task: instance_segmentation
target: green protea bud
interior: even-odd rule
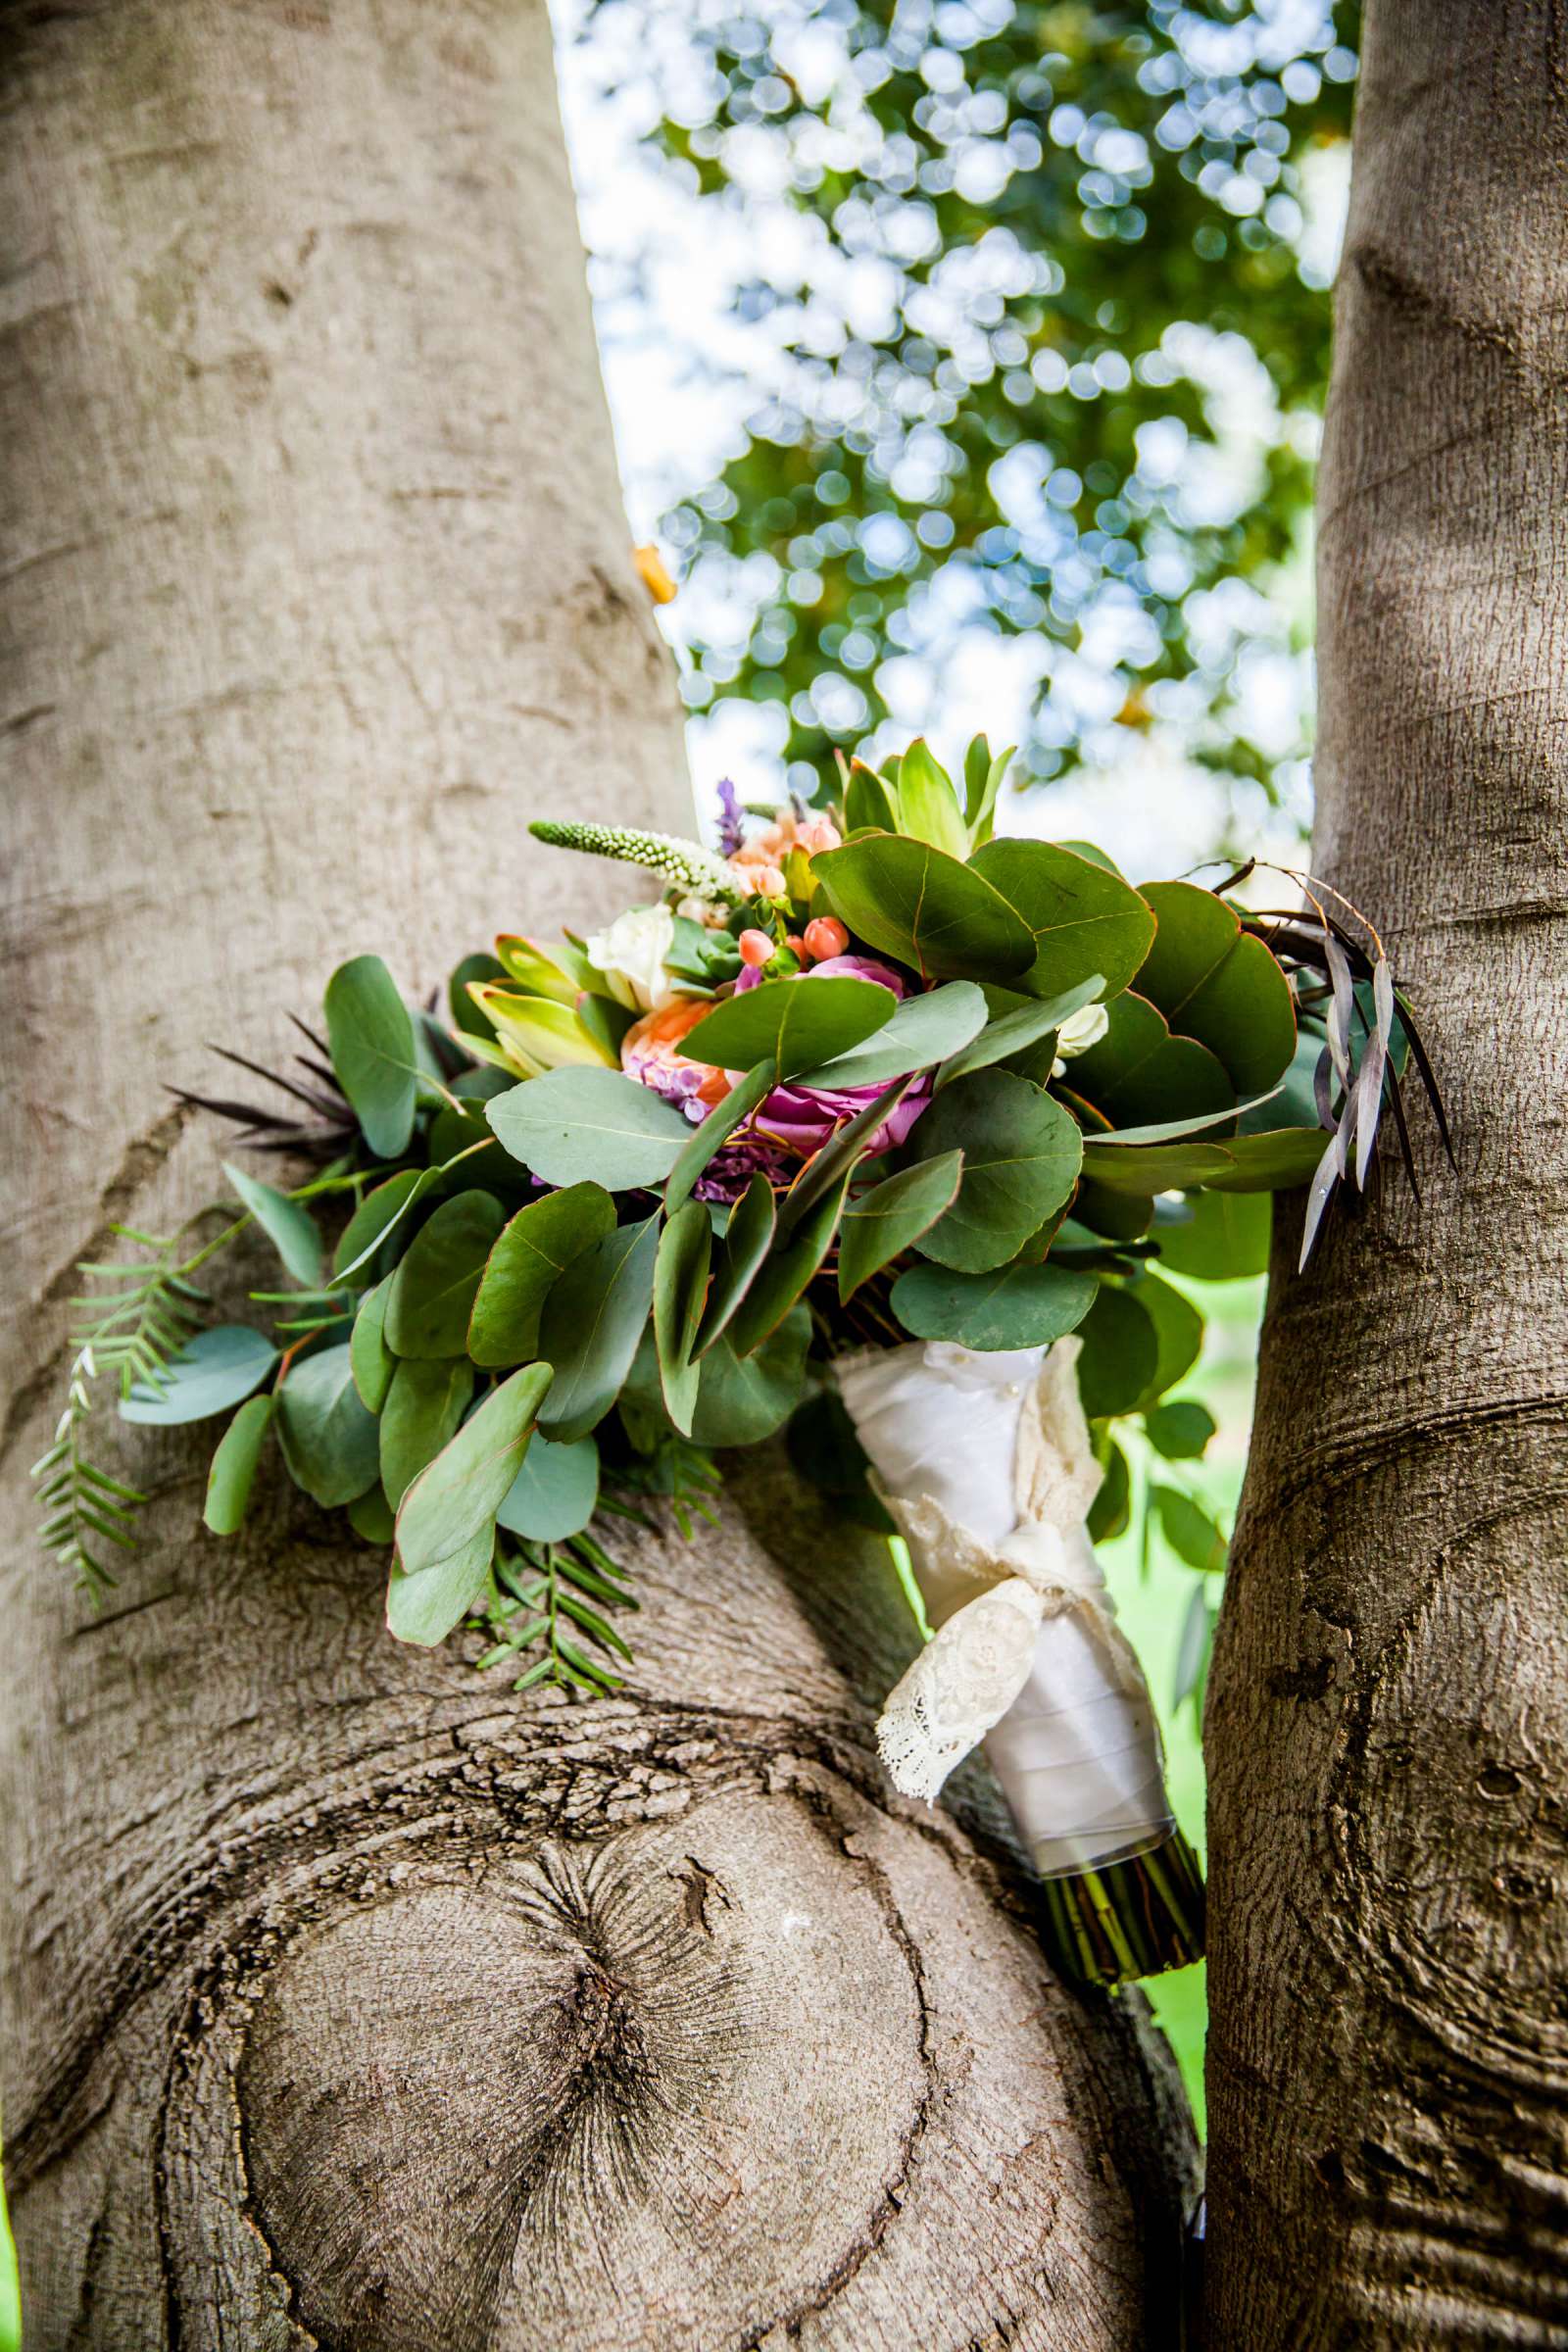
[[[535,821],[529,826],[533,836],[551,845],[612,858],[650,869],[671,884],[702,898],[739,904],[747,894],[727,863],[697,843],[656,832],[586,822]]]

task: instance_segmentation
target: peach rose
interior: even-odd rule
[[[731,1091],[732,1081],[725,1071],[688,1058],[678,1051],[680,1042],[713,1006],[710,1000],[677,998],[634,1023],[621,1041],[622,1069],[673,1103],[696,1123]]]

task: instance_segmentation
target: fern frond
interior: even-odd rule
[[[71,1340],[80,1355],[90,1355],[94,1368],[89,1378],[114,1377],[123,1398],[139,1383],[158,1391],[166,1384],[170,1360],[180,1353],[203,1321],[209,1302],[207,1295],[191,1282],[176,1259],[180,1238],[156,1237],[119,1225],[112,1229],[120,1238],[131,1240],[154,1252],[150,1260],[126,1262],[83,1261],[77,1270],[92,1281],[114,1286],[80,1294],[69,1301],[75,1319]]]
[[[522,1541],[498,1549],[493,1571],[492,1590],[481,1624],[492,1636],[492,1644],[476,1662],[480,1669],[517,1661],[537,1651],[513,1684],[518,1691],[546,1683],[596,1697],[620,1688],[621,1678],[599,1658],[631,1663],[633,1652],[603,1610],[636,1610],[640,1604],[625,1583],[624,1572],[586,1532],[562,1544]],[[572,1636],[580,1634],[599,1655],[591,1655]]]
[[[97,1605],[116,1585],[117,1579],[96,1548],[108,1544],[126,1550],[134,1546],[133,1519],[148,1497],[97,1466],[84,1450],[84,1433],[94,1407],[92,1385],[101,1370],[91,1346],[80,1348],[73,1365],[66,1402],[51,1445],[31,1470],[43,1515],[40,1541]]]

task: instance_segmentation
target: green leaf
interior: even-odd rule
[[[1234,1136],[1217,1145],[1194,1142],[1148,1146],[1108,1144],[1095,1137],[1086,1141],[1084,1160],[1085,1175],[1115,1191],[1149,1197],[1172,1190],[1183,1191],[1205,1187],[1235,1193],[1262,1193],[1289,1189],[1308,1182],[1323,1153],[1327,1137],[1318,1129],[1289,1128],[1264,1133]]]
[[[1136,1410],[1156,1375],[1160,1341],[1152,1317],[1130,1291],[1104,1281],[1081,1328],[1083,1350],[1079,1364],[1080,1390],[1085,1412],[1091,1419],[1107,1418]]]
[[[1145,1413],[1146,1434],[1156,1451],[1168,1460],[1200,1459],[1218,1427],[1206,1407],[1195,1400],[1183,1399],[1155,1405]]]
[[[559,943],[548,952],[526,937],[508,934],[496,940],[496,960],[497,973],[520,985],[526,992],[574,1007],[579,995],[590,986],[590,968],[583,957],[566,943]]]
[[[694,1130],[673,1165],[664,1193],[666,1212],[672,1215],[687,1200],[706,1168],[730,1135],[764,1101],[776,1082],[776,1066],[768,1060],[750,1069]]]
[[[336,968],[325,991],[325,1015],[333,1068],[373,1152],[381,1159],[396,1159],[407,1150],[413,1131],[416,1095],[416,1044],[413,1020],[383,960],[377,956],[362,956]]]
[[[1166,1542],[1187,1564],[1205,1573],[1219,1573],[1225,1568],[1228,1549],[1226,1539],[1212,1519],[1196,1502],[1176,1489],[1156,1484],[1151,1488],[1151,1499]]]
[[[395,1359],[385,1343],[384,1327],[387,1299],[394,1277],[388,1276],[364,1296],[356,1314],[349,1341],[352,1377],[359,1395],[369,1411],[378,1414],[384,1405],[395,1369]]]
[[[967,1047],[985,1025],[987,1010],[984,995],[972,982],[956,981],[903,1001],[885,1027],[866,1042],[839,1057],[803,1074],[799,1083],[812,1089],[835,1091],[884,1085],[900,1077],[942,1063]]]
[[[858,1288],[922,1236],[956,1197],[963,1166],[962,1151],[954,1150],[901,1170],[854,1201],[846,1210],[841,1227],[837,1291],[842,1304]]]
[[[1106,1190],[1087,1174],[1081,1179],[1073,1203],[1073,1220],[1087,1227],[1093,1234],[1125,1244],[1139,1241],[1148,1231],[1154,1215],[1154,1200],[1149,1197]]]
[[[313,1289],[319,1286],[323,1272],[323,1252],[320,1235],[309,1208],[271,1186],[225,1161],[222,1171],[236,1194],[272,1244],[287,1273],[302,1286]]]
[[[806,1359],[812,1327],[808,1309],[797,1305],[754,1353],[738,1359],[726,1333],[703,1360],[701,1386],[691,1433],[695,1444],[711,1447],[747,1446],[760,1442],[781,1428],[802,1399],[806,1377]]]
[[[1327,1138],[1319,1129],[1286,1128],[1263,1133],[1244,1134],[1225,1140],[1225,1165],[1204,1180],[1216,1189],[1239,1193],[1262,1193],[1291,1189],[1307,1183],[1319,1162]]]
[[[832,1188],[803,1215],[787,1236],[781,1235],[750,1285],[725,1336],[738,1357],[747,1357],[777,1328],[822,1264],[832,1245],[846,1198],[850,1175],[848,1168]]]
[[[1243,930],[1238,916],[1218,897],[1188,882],[1151,884],[1144,895],[1159,920],[1155,939],[1138,978],[1139,993],[1159,1006],[1174,1032],[1200,1040],[1218,1056],[1240,1095],[1258,1095],[1275,1085],[1292,1061],[1297,1040],[1294,1001],[1284,972],[1262,941]]]
[[[588,1180],[613,1191],[657,1185],[667,1178],[692,1132],[681,1113],[638,1081],[609,1068],[555,1069],[520,1085],[487,1104],[488,1121],[508,1152],[547,1184],[564,1188]]]
[[[891,833],[897,830],[899,817],[884,780],[863,762],[858,760],[852,762],[845,804],[847,829],[853,832],[868,828]]]
[[[530,1360],[538,1352],[540,1316],[547,1297],[564,1268],[586,1250],[603,1241],[615,1226],[615,1211],[611,1196],[595,1183],[583,1182],[530,1203],[514,1216],[495,1243],[483,1270],[469,1319],[466,1345],[473,1361],[489,1369]]]
[[[700,1372],[692,1357],[707,1293],[712,1245],[712,1227],[706,1203],[687,1199],[668,1221],[659,1241],[654,1286],[654,1314],[659,1366],[665,1406],[676,1429],[689,1437],[700,1382]]]
[[[1173,1037],[1161,1011],[1142,996],[1131,991],[1122,993],[1108,1008],[1109,1026],[1104,1038],[1069,1062],[1064,1084],[1095,1106],[1115,1128],[1236,1111],[1238,1096],[1223,1064],[1203,1046],[1189,1038]]]
[[[490,1025],[468,992],[470,984],[486,984],[506,977],[505,967],[493,955],[475,952],[463,958],[450,975],[447,991],[448,1009],[454,1028],[466,1036],[490,1037]]]
[[[1009,747],[992,758],[986,737],[978,736],[971,742],[965,757],[965,816],[971,843],[977,847],[990,840],[994,827],[994,812],[1001,786],[1013,757],[1015,747]]]
[[[764,1060],[775,1065],[782,1080],[844,1054],[889,1024],[898,1006],[898,998],[878,982],[834,974],[818,979],[805,974],[764,982],[718,1004],[684,1037],[680,1050],[689,1059],[727,1069],[747,1069]]]
[[[1154,935],[1154,918],[1143,897],[1117,875],[1061,846],[1038,840],[1010,838],[994,841],[976,852],[968,869],[990,883],[1026,922],[1034,938],[1034,957],[1017,986],[1035,997],[1055,997],[1075,988],[1095,973],[1102,976],[1107,1001],[1123,991],[1146,958]]]
[[[1146,1409],[1190,1371],[1200,1353],[1204,1328],[1203,1317],[1198,1308],[1171,1285],[1151,1272],[1143,1272],[1129,1286],[1130,1292],[1151,1318],[1156,1332],[1157,1349],[1155,1367],[1140,1404]]]
[[[1213,1642],[1217,1613],[1210,1608],[1204,1586],[1200,1582],[1193,1590],[1180,1633],[1173,1682],[1172,1707],[1178,1709],[1189,1694],[1195,1695],[1195,1703],[1200,1707],[1201,1693]]]
[[[475,1603],[488,1578],[494,1545],[496,1515],[517,1477],[541,1402],[554,1377],[550,1364],[527,1365],[492,1391],[403,1497],[396,1521],[397,1553],[388,1589],[387,1623],[398,1639],[423,1645],[439,1642]]]
[[[966,822],[971,828],[981,814],[983,802],[993,763],[987,738],[981,733],[970,740],[964,754],[964,811]]]
[[[237,1532],[246,1516],[260,1460],[273,1417],[273,1397],[270,1396],[253,1396],[242,1404],[220,1440],[211,1462],[204,1512],[204,1524],[216,1535],[230,1536]]]
[[[347,1515],[353,1531],[364,1542],[383,1548],[394,1541],[396,1515],[379,1483],[347,1505]]]
[[[779,1230],[787,1236],[815,1204],[869,1155],[886,1124],[909,1089],[911,1081],[906,1077],[880,1091],[849,1120],[839,1124],[799,1172],[779,1204]]]
[[[1127,1457],[1120,1446],[1110,1441],[1103,1448],[1104,1479],[1088,1513],[1086,1523],[1091,1542],[1096,1544],[1112,1540],[1125,1531],[1130,1522],[1131,1481]]]
[[[1237,1138],[1224,1145],[1192,1142],[1158,1146],[1101,1145],[1093,1136],[1085,1142],[1083,1166],[1085,1178],[1113,1192],[1149,1199],[1166,1191],[1193,1189],[1212,1183],[1238,1167],[1231,1154]],[[1323,1137],[1317,1137],[1320,1153]]]
[[[1179,1224],[1157,1227],[1161,1262],[1180,1274],[1208,1281],[1236,1280],[1267,1272],[1273,1210],[1268,1196],[1200,1192],[1189,1197],[1190,1219]]]
[[[719,1260],[695,1342],[695,1353],[700,1357],[713,1345],[734,1316],[772,1246],[776,1224],[775,1199],[766,1175],[757,1172],[732,1209],[725,1231]]]
[[[951,780],[922,740],[916,739],[903,756],[897,776],[902,834],[929,844],[953,858],[963,860],[969,849],[968,831]]]
[[[440,1204],[413,1241],[394,1273],[385,1310],[385,1342],[400,1358],[435,1359],[465,1353],[469,1320],[487,1259],[506,1220],[500,1202],[488,1192],[470,1189]]]
[[[900,1322],[914,1338],[950,1341],[979,1350],[1010,1349],[1044,1345],[1077,1328],[1091,1308],[1099,1286],[1096,1275],[1047,1264],[1005,1265],[984,1273],[963,1273],[934,1264],[917,1265],[903,1273],[893,1287],[891,1303]]]
[[[1004,1061],[1054,1033],[1070,1015],[1099,999],[1104,983],[1098,972],[1073,989],[1040,1003],[1026,1003],[987,1023],[972,1040],[944,1062],[936,1078],[936,1091],[972,1072]]]
[[[1025,921],[975,869],[924,844],[895,835],[873,835],[813,857],[813,868],[833,911],[868,946],[911,965],[923,978],[950,977],[1004,981],[1026,969],[1035,958],[1035,941]]]
[[[657,1214],[640,1223],[618,1228],[568,1265],[550,1294],[541,1318],[541,1348],[556,1368],[556,1379],[540,1420],[547,1435],[564,1442],[586,1436],[611,1409],[632,1364],[652,1301],[660,1224]]]
[[[323,1508],[335,1508],[353,1500],[375,1483],[379,1475],[377,1419],[364,1405],[353,1383],[350,1345],[346,1342],[318,1350],[292,1363],[275,1391],[277,1428],[286,1465],[296,1484]]]
[[[341,1284],[364,1267],[412,1207],[434,1187],[435,1169],[403,1169],[368,1193],[355,1208],[334,1252],[334,1281]]]
[[[166,1426],[189,1423],[226,1411],[251,1394],[278,1361],[278,1351],[263,1333],[244,1325],[225,1325],[199,1332],[166,1366],[157,1387],[139,1381],[118,1407],[122,1418],[130,1423]]]
[[[562,1066],[619,1067],[618,1032],[612,1042],[600,1023],[591,1024],[583,1015],[598,1000],[584,998],[582,1009],[499,985],[484,985],[474,991],[474,1000],[516,1066],[536,1074]]]
[[[600,1482],[600,1452],[592,1436],[567,1444],[555,1443],[535,1432],[515,1479],[497,1512],[498,1526],[524,1539],[544,1543],[564,1542],[587,1528],[597,1507]]]
[[[473,1395],[475,1374],[466,1357],[449,1356],[443,1359],[410,1359],[398,1363],[379,1420],[379,1466],[381,1486],[394,1512],[414,1480],[440,1453],[458,1430]]]
[[[920,1253],[962,1271],[982,1272],[1009,1261],[1071,1195],[1082,1158],[1082,1140],[1075,1122],[1043,1089],[1011,1073],[990,1068],[958,1080],[935,1097],[905,1149],[906,1161],[937,1157],[954,1149],[964,1152],[963,1176],[957,1199],[921,1240]]]

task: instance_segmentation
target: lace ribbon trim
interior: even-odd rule
[[[1136,1655],[1107,1609],[1103,1582],[1081,1527],[1103,1475],[1094,1459],[1076,1380],[1077,1340],[1054,1344],[1021,1416],[1013,1469],[1019,1525],[994,1549],[957,1523],[930,1495],[897,1496],[878,1489],[908,1544],[935,1635],[890,1693],[878,1725],[878,1747],[895,1786],[906,1794],[933,1800],[951,1772],[1004,1719],[1029,1682],[1041,1626],[1053,1618],[1072,1618],[1092,1646],[1100,1692],[1148,1706],[1146,1686]]]

